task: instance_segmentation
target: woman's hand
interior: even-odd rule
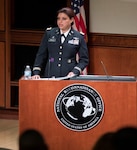
[[[69,72],[67,76],[70,77],[72,77],[76,75],[72,72]]]

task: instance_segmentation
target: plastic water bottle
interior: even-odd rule
[[[25,68],[24,73],[24,79],[27,79],[25,80],[30,79],[31,79],[31,69],[29,65],[28,64]]]

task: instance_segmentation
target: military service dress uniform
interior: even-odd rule
[[[71,28],[68,34],[63,43],[61,43],[61,37],[60,30],[57,26],[56,28],[47,29],[43,37],[37,54],[36,57],[33,68],[33,74],[36,75],[41,75],[41,71],[44,66],[44,73],[42,77],[61,77],[68,76],[66,75],[70,72],[72,72],[77,75],[81,74],[82,70],[86,67],[87,67],[89,61],[88,56],[88,51],[86,43],[84,39],[84,36],[80,33]],[[80,55],[79,56],[79,60],[77,63],[76,58],[76,54]]]

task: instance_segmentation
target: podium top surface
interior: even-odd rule
[[[105,81],[103,80],[108,81],[136,81],[136,77],[132,76],[112,76],[98,75],[79,75],[81,76],[76,76],[69,79],[72,80],[102,80]]]
[[[134,76],[112,76],[108,75],[110,76],[102,75],[80,75],[78,76],[69,77],[67,76],[63,77],[51,78],[47,78],[33,79],[36,80],[46,80],[53,81],[68,80],[81,80],[85,81],[83,80],[94,81],[129,81],[129,82],[133,81],[137,81],[137,78]],[[21,80],[23,79],[25,78],[21,78]]]

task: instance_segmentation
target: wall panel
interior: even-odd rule
[[[90,59],[89,70],[89,74],[105,74],[102,63],[100,62],[102,61],[107,71],[108,75],[130,75],[137,76],[137,36],[128,35],[108,34],[95,34],[93,33],[89,35],[89,40],[88,44],[89,50]]]
[[[0,107],[4,107],[5,101],[5,47],[4,42],[0,42]]]
[[[0,0],[0,30],[4,30],[4,24],[5,20],[4,22],[4,14],[5,16],[4,12],[5,14],[4,7],[4,0]]]

